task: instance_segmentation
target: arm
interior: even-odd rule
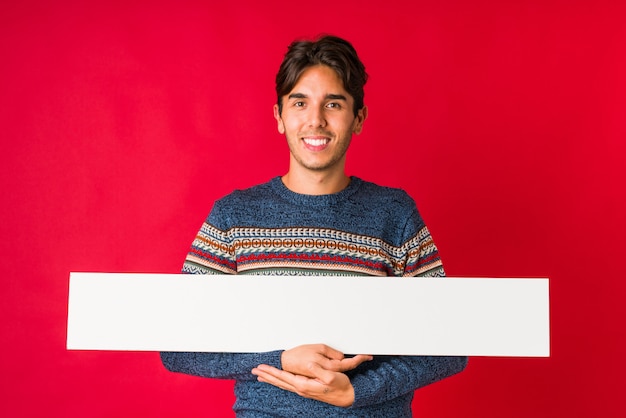
[[[270,364],[276,367],[280,367],[280,358],[282,351],[273,351],[264,353],[218,353],[196,352],[161,352],[161,359],[167,370],[203,377],[246,380],[256,378],[250,373],[253,368],[262,363]],[[214,226],[213,221],[219,221],[223,216],[219,214],[219,206],[217,202],[208,218],[202,226],[192,244],[182,269],[183,274],[231,274],[236,273],[236,262],[233,254],[229,251],[230,245],[230,238],[227,233]]]
[[[402,395],[460,372],[466,367],[467,357],[406,356],[377,356],[370,362],[357,369],[353,373],[349,373],[355,394],[353,407],[359,407],[384,402]]]
[[[355,393],[354,407],[364,406],[387,401],[448,377],[464,370],[468,362],[468,357],[442,356],[375,356],[373,360],[348,373]],[[397,274],[403,276],[426,277],[446,277],[437,248],[433,241],[430,233],[412,201],[411,213],[404,227],[404,256],[403,271]]]
[[[263,353],[216,353],[194,352],[161,352],[161,360],[168,371],[177,372],[203,377],[244,380],[253,380],[257,377],[251,373],[251,370],[260,364],[269,364],[278,368],[280,367],[280,358],[282,351],[274,351]]]
[[[370,359],[370,356],[359,356],[348,358],[344,358],[343,354],[327,346],[319,344],[302,346],[286,351],[280,350],[262,353],[217,353],[195,352],[161,352],[161,359],[166,368],[170,371],[183,373],[203,377],[244,380],[256,380],[256,376],[251,371],[261,364],[269,365],[277,370],[283,368],[299,375],[313,376],[308,369],[310,364],[318,364],[326,370],[341,371],[349,370]]]

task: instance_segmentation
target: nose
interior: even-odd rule
[[[308,117],[309,115],[308,121],[309,127],[314,128],[325,127],[326,123],[324,109],[322,106],[310,106]]]

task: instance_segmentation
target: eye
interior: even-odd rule
[[[297,101],[293,103],[293,106],[296,107],[302,107],[306,104],[302,101]]]
[[[330,108],[336,109],[340,109],[341,107],[340,103],[335,102],[331,102],[327,104],[327,107]]]

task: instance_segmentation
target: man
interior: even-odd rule
[[[326,36],[314,41],[299,41],[291,44],[276,77],[277,104],[273,108],[279,132],[285,135],[290,151],[289,171],[283,176],[246,190],[239,190],[217,201],[193,243],[182,272],[197,274],[354,275],[439,277],[444,275],[438,252],[411,198],[401,190],[382,187],[345,174],[346,153],[353,135],[360,133],[367,116],[363,88],[368,76],[351,43],[336,37]],[[312,344],[265,353],[162,353],[162,360],[169,370],[201,376],[236,380],[234,411],[241,417],[297,416],[410,417],[413,390],[464,370],[466,357],[386,356],[349,356],[323,344]],[[320,303],[302,300],[278,302],[304,309],[333,309]],[[268,325],[268,332],[290,332],[277,323]],[[405,332],[411,332],[411,323],[405,323]],[[350,327],[349,319],[336,318]]]

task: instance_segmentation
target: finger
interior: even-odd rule
[[[341,365],[345,368],[344,369],[339,371],[344,371],[351,370],[357,367],[364,362],[373,360],[373,356],[369,355],[357,355],[355,356],[350,358],[346,358],[341,361]]]
[[[319,365],[325,368],[325,369],[337,372],[343,372],[354,369],[364,362],[368,361],[373,359],[373,357],[368,355],[357,355],[357,356],[345,358],[341,360],[336,360],[320,361]]]
[[[284,380],[289,380],[291,376],[295,376],[291,373],[266,364],[262,364],[253,369],[252,368],[252,373],[258,376],[260,374],[272,376],[279,379]]]
[[[283,371],[267,365],[262,365],[253,369],[252,373],[257,376],[258,381],[274,385],[282,389],[294,392],[296,391],[293,384],[296,376],[288,372]]]

